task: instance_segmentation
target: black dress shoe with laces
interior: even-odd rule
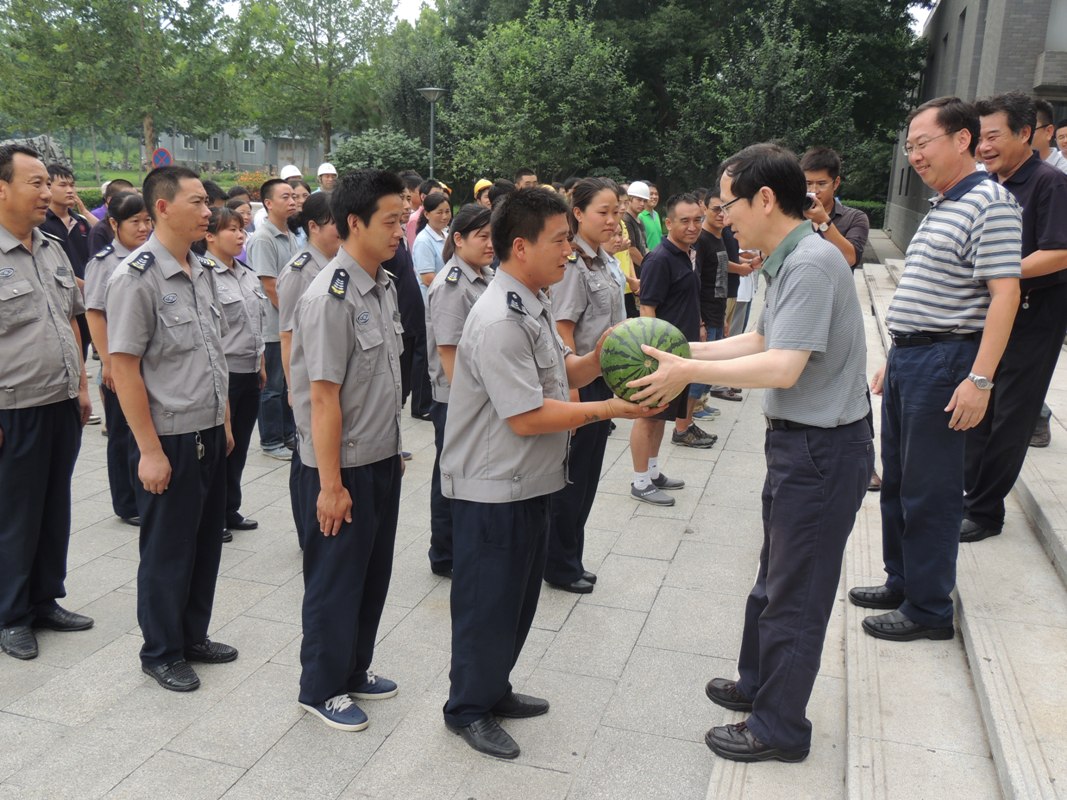
[[[153,666],[142,665],[142,671],[154,679],[162,687],[168,690],[178,692],[187,692],[195,690],[200,687],[200,681],[196,673],[190,665],[184,659],[168,664]]]
[[[464,727],[455,727],[446,723],[447,727],[454,733],[461,736],[467,743],[471,747],[477,751],[496,758],[507,759],[515,759],[520,753],[520,748],[514,740],[499,724],[491,714],[487,715]]]
[[[714,678],[706,684],[706,694],[710,700],[720,706],[731,710],[744,711],[751,711],[753,706],[752,700],[738,690],[736,681],[720,678]]]
[[[549,709],[549,702],[543,699],[512,692],[510,692],[492,708],[492,714],[504,718],[528,718],[542,715],[547,713]]]
[[[64,632],[81,631],[93,628],[94,620],[87,616],[66,610],[56,605],[50,607],[37,609],[35,613],[34,626]]]
[[[185,648],[185,657],[187,661],[205,663],[226,663],[234,661],[238,656],[237,648],[221,643],[213,642],[208,638],[202,642]]]
[[[591,593],[594,589],[594,584],[582,578],[571,583],[563,584],[545,580],[550,586],[567,592],[579,594],[586,594]]]
[[[243,517],[239,514],[227,521],[226,528],[233,530],[238,530],[243,531],[258,529],[258,522],[254,519]]]
[[[9,628],[3,628],[0,632],[0,650],[20,660],[30,660],[35,658],[39,655],[37,640],[30,626],[16,626]]]
[[[961,525],[960,534],[960,543],[966,543],[977,542],[1001,534],[1002,530],[1001,528],[986,527],[977,522],[968,519],[964,519]]]
[[[954,638],[954,629],[953,625],[945,626],[928,626],[915,622],[898,610],[894,610],[885,614],[868,617],[863,620],[862,624],[865,631],[873,637],[892,641],[909,641],[921,639],[948,640]]]
[[[892,590],[885,585],[869,587],[856,587],[849,590],[848,594],[850,601],[854,605],[866,608],[891,610],[899,608],[906,598],[903,592]]]
[[[775,760],[791,763],[803,761],[809,755],[809,749],[795,750],[787,750],[766,744],[757,739],[748,727],[746,720],[739,723],[711,728],[705,736],[705,743],[717,755],[726,759],[741,762],[751,762]]]

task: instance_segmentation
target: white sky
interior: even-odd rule
[[[424,4],[424,0],[398,0],[396,15],[398,19],[405,20],[414,23],[420,15],[421,8]]]

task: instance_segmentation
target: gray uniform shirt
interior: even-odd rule
[[[261,357],[264,351],[263,324],[265,314],[263,302],[266,298],[260,282],[253,272],[238,260],[232,270],[209,254],[200,259],[204,266],[213,269],[219,302],[228,329],[223,336],[222,343],[229,372],[245,374],[259,372]]]
[[[449,403],[449,381],[441,362],[437,345],[458,346],[466,319],[475,302],[482,294],[493,278],[493,272],[488,266],[478,270],[455,255],[435,277],[428,290],[426,310],[426,326],[428,366],[433,399],[440,403]]]
[[[807,221],[795,228],[765,261],[762,271],[768,282],[765,307],[756,331],[764,336],[766,349],[811,351],[808,361],[795,385],[788,389],[767,389],[762,397],[765,416],[826,428],[852,423],[866,416],[869,408],[866,392],[866,350],[864,325],[852,273],[839,250],[815,234]]]
[[[298,250],[297,240],[288,229],[280,230],[267,218],[259,225],[248,242],[246,250],[250,265],[258,276],[277,279],[282,269],[294,256]],[[268,298],[263,300],[265,314],[264,329],[264,338],[266,342],[279,342],[279,311]]]
[[[277,280],[279,331],[290,333],[293,329],[293,321],[298,301],[314,279],[326,266],[330,260],[311,244],[304,249],[284,266]]]
[[[298,433],[300,458],[307,467],[318,467],[311,434],[311,381],[324,381],[339,384],[342,421],[339,462],[342,468],[363,466],[397,455],[400,451],[401,374],[402,332],[395,287],[387,271],[379,267],[375,280],[342,248],[325,269],[315,278],[298,303],[294,325],[290,368],[293,411]]]
[[[30,251],[5,228],[0,225],[0,409],[19,409],[47,405],[77,397],[82,367],[81,356],[70,322],[75,316],[85,312],[81,291],[76,283],[73,270],[59,240],[37,229],[33,229]]]
[[[535,294],[502,269],[470,310],[458,347],[440,464],[442,493],[447,497],[486,503],[512,502],[549,494],[565,486],[568,432],[521,436],[513,432],[506,419],[542,407],[545,399],[568,400],[568,383],[564,362],[567,351],[558,336],[545,292]]]
[[[116,240],[99,251],[86,265],[84,289],[85,305],[87,310],[105,311],[106,291],[108,282],[116,267],[129,255],[130,251]]]
[[[228,389],[228,370],[221,339],[227,327],[220,310],[212,274],[191,251],[186,256],[189,275],[154,236],[134,251],[115,270],[107,288],[106,305],[110,354],[122,353],[141,357],[141,372],[147,393],[153,424],[158,435],[177,435],[207,429],[224,423]]]
[[[594,350],[600,337],[606,329],[625,320],[625,311],[621,286],[615,274],[610,268],[610,256],[601,248],[595,250],[579,236],[575,236],[574,241],[579,250],[567,264],[563,280],[551,288],[553,316],[558,320],[575,322],[574,337],[577,354],[583,355]]]

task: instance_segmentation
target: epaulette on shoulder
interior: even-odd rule
[[[395,283],[398,281],[397,275],[392,272],[388,270],[383,269],[383,271],[388,278]]]
[[[41,230],[42,235],[48,240],[53,241],[57,243],[62,244],[62,240],[57,236],[47,231]]]
[[[454,265],[449,271],[445,279],[445,282],[453,285],[457,284],[461,274],[461,269],[458,265]]]
[[[526,311],[521,298],[516,292],[509,291],[506,296],[508,309],[523,315],[526,315]]]
[[[93,256],[100,259],[105,257],[113,252],[115,248],[113,243],[108,244]]]
[[[568,256],[567,261],[571,263],[576,263],[578,259],[577,253],[573,252]]]
[[[218,262],[211,258],[205,255],[198,255],[197,257],[201,265],[209,269],[214,269],[218,266]]]
[[[328,291],[329,295],[339,299],[344,299],[346,295],[350,277],[346,270],[339,268],[335,270]]]
[[[155,260],[155,255],[149,251],[143,251],[136,258],[129,262],[129,267],[139,274],[143,273]]]
[[[290,266],[291,270],[296,271],[302,270],[312,259],[312,253],[305,251],[294,259]]]

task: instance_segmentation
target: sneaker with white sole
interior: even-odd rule
[[[354,690],[350,691],[349,695],[356,699],[368,700],[387,699],[397,695],[398,689],[396,682],[382,676],[378,676],[368,670],[365,682]]]
[[[712,447],[717,440],[717,436],[713,434],[708,434],[700,429],[695,425],[691,424],[687,430],[680,433],[676,430],[672,433],[672,444],[699,449],[708,449]]]
[[[262,449],[263,454],[274,459],[285,461],[292,461],[292,452],[283,444],[272,447]]]
[[[708,420],[715,420],[721,413],[719,409],[712,407],[707,407],[705,408],[694,412],[693,419]]]
[[[631,496],[635,499],[652,505],[666,507],[673,506],[675,502],[674,498],[669,496],[665,492],[653,485],[640,490],[631,483]]]
[[[679,490],[685,487],[685,481],[681,479],[672,479],[662,473],[658,476],[651,479],[652,483],[656,488],[670,491],[673,490]]]
[[[299,703],[305,710],[321,719],[327,726],[344,731],[360,731],[366,729],[369,724],[368,716],[356,705],[348,694],[341,694],[315,705]]]

